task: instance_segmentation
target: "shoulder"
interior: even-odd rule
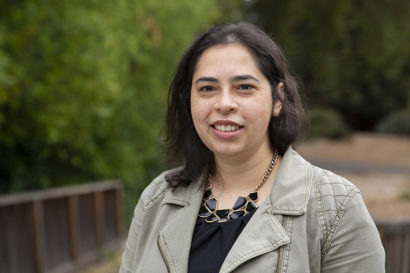
[[[181,168],[175,168],[173,169],[167,170],[163,172],[159,175],[145,188],[140,197],[139,201],[144,211],[148,210],[162,200],[167,192],[172,189],[166,178],[168,174],[169,175],[177,171]]]
[[[313,171],[314,183],[312,195],[316,203],[317,212],[322,228],[326,229],[337,221],[344,213],[344,212],[352,200],[357,195],[361,196],[359,189],[353,184],[345,178],[330,171],[314,166],[312,168]]]
[[[293,192],[295,192],[297,187],[301,192],[305,193],[310,201],[315,201],[315,200],[328,209],[332,209],[337,208],[338,204],[342,203],[345,197],[355,195],[359,193],[359,191],[355,185],[343,177],[332,172],[321,168],[312,164],[301,156],[294,150],[291,148],[285,153],[280,166],[283,172],[279,170],[278,175],[281,181],[285,181],[289,185],[291,180],[297,181],[290,186]]]
[[[315,195],[319,202],[323,202],[327,208],[335,208],[339,205],[345,202],[347,197],[352,197],[360,192],[357,187],[345,178],[332,172],[328,170],[323,169],[316,166],[312,166],[314,180],[315,186]]]

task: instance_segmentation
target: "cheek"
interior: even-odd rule
[[[207,111],[205,110],[204,103],[199,102],[196,100],[191,100],[191,115],[194,127],[197,134],[205,146],[209,146],[205,143],[207,143],[207,131],[208,127],[207,118]]]
[[[272,98],[269,93],[269,95],[262,96],[256,100],[254,104],[252,105],[252,109],[249,109],[249,114],[252,114],[253,117],[261,123],[265,123],[267,119],[269,121],[272,116],[273,112],[273,109]]]
[[[247,114],[251,115],[252,120],[250,120],[250,123],[253,124],[253,130],[252,128],[253,133],[259,135],[260,133],[264,133],[267,131],[272,115],[273,107],[271,103],[270,97],[266,97],[265,100],[259,103],[254,105],[253,109],[249,109],[252,111]]]
[[[259,104],[251,108],[248,108],[246,112],[244,114],[248,128],[249,128],[252,135],[257,133],[257,135],[266,131],[268,127],[270,120],[272,116],[271,107],[262,106]]]
[[[206,115],[203,103],[199,102],[197,98],[193,97],[192,99],[191,97],[191,104],[190,106],[191,110],[191,114],[194,125],[197,131],[198,131],[199,128],[198,127],[204,120]]]

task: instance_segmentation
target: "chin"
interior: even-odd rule
[[[241,154],[241,150],[239,149],[226,148],[222,149],[214,149],[212,150],[215,156],[222,156],[229,157],[236,156]]]

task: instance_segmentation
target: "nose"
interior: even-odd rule
[[[222,114],[226,115],[227,114],[237,111],[238,107],[238,105],[232,96],[229,91],[222,91],[217,98],[217,101],[216,101],[214,106],[215,110],[216,110]]]

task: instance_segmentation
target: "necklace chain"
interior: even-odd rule
[[[277,151],[275,150],[274,156],[273,157],[270,163],[270,164],[265,172],[265,174],[262,178],[261,180],[256,186],[254,190],[254,192],[256,192],[264,186],[264,185],[267,181],[277,162],[279,156]]]
[[[265,172],[264,176],[262,177],[260,181],[255,187],[253,191],[254,192],[256,192],[260,190],[266,183],[276,164],[279,156],[278,152],[275,150],[273,157],[268,167]],[[207,189],[212,189],[213,184],[212,183],[210,178],[211,176],[210,172],[209,175]]]

